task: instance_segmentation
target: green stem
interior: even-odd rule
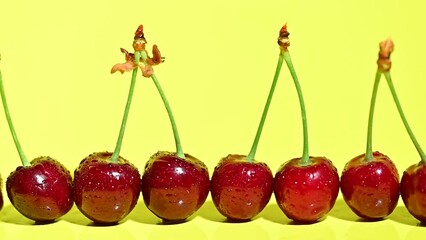
[[[299,100],[301,111],[303,130],[303,154],[301,160],[301,164],[304,165],[309,165],[311,162],[309,154],[308,137],[307,120],[305,106],[302,92],[299,81],[294,68],[290,55],[288,51],[283,51],[283,55],[289,70],[292,76],[296,89],[299,99]]]
[[[159,82],[155,74],[152,74],[151,77],[161,97],[169,117],[173,132],[176,148],[176,155],[180,158],[185,159],[185,155],[182,148],[180,139],[175,119],[174,118],[170,105],[165,95],[164,91],[163,91]],[[146,52],[142,50],[141,55],[141,56],[144,62],[146,62],[147,56]]]
[[[273,95],[275,89],[282,65],[283,61],[283,57],[280,53],[279,57],[274,76],[272,84],[269,93],[263,112],[253,143],[250,151],[246,158],[248,162],[253,162],[255,156],[259,141],[263,128],[269,108]]]
[[[370,106],[368,123],[367,138],[366,152],[365,157],[365,161],[373,161],[372,138],[373,120],[375,105],[378,88],[379,85],[382,72],[379,70],[377,70],[374,83],[371,99]]]
[[[124,112],[120,129],[115,149],[111,157],[111,162],[116,163],[118,162],[118,158],[120,153],[125,130],[128,117],[131,104],[137,76],[138,68],[136,67],[137,68],[133,69],[131,81],[127,100]],[[140,52],[135,52],[135,60],[136,66],[139,62],[140,56]]]
[[[21,160],[22,165],[25,166],[29,166],[31,165],[24,153],[19,141],[15,130],[12,122],[8,106],[6,99],[1,71],[0,73],[0,89],[3,106],[7,120],[9,128],[11,133],[17,150]]]
[[[426,163],[426,156],[420,145],[416,139],[414,134],[411,129],[402,109],[401,105],[398,98],[392,81],[391,76],[389,71],[385,72],[384,73],[384,74],[391,92],[395,103],[397,107],[399,114],[408,133],[420,156],[423,163]]]

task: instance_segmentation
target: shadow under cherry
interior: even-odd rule
[[[401,206],[397,206],[393,212],[388,218],[391,220],[401,224],[412,226],[426,226],[425,223],[422,223],[411,215],[404,205],[399,205]]]
[[[39,225],[39,224],[32,220],[27,218],[20,213],[15,209],[13,205],[5,205],[1,211],[0,218],[0,222],[19,225],[29,225],[27,226],[35,225]]]

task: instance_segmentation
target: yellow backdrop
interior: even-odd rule
[[[205,162],[211,173],[218,160],[230,153],[247,154],[250,149],[274,73],[279,51],[276,41],[280,27],[287,22],[291,40],[290,53],[300,80],[306,103],[311,155],[329,157],[341,172],[345,163],[365,150],[368,110],[375,71],[379,42],[390,37],[395,41],[392,74],[398,94],[412,128],[421,144],[426,144],[426,109],[423,105],[426,101],[425,34],[424,29],[426,4],[422,1],[384,0],[364,1],[272,1],[233,0],[197,1],[191,0],[169,1],[56,1],[41,0],[37,1],[3,1],[0,5],[0,64],[10,110],[21,143],[28,158],[48,155],[60,161],[73,172],[82,158],[95,151],[114,150],[130,81],[130,74],[109,74],[113,64],[125,61],[119,47],[131,50],[134,30],[143,23],[149,50],[156,43],[167,60],[155,69],[175,115],[184,150]],[[158,220],[140,203],[132,214],[121,225],[105,228],[88,227],[89,222],[75,208],[58,222],[43,226],[30,226],[32,222],[19,215],[7,201],[3,182],[3,195],[7,202],[0,214],[0,237],[6,239],[28,236],[36,237],[46,235],[63,239],[118,239],[166,239],[171,236],[183,239],[225,239],[237,233],[246,239],[292,239],[302,235],[318,239],[358,239],[376,234],[391,239],[412,239],[426,232],[401,204],[387,220],[371,223],[360,222],[340,198],[327,219],[317,224],[295,226],[279,210],[273,197],[264,212],[252,222],[241,224],[226,224],[214,208],[210,198],[200,211],[187,223],[170,226],[157,225]],[[151,80],[139,76],[120,155],[133,162],[141,171],[149,156],[159,150],[174,150],[173,136],[164,106]],[[268,163],[274,173],[283,162],[302,155],[302,129],[298,100],[289,72],[284,64],[255,159]],[[386,84],[382,81],[379,90],[374,123],[373,148],[387,154],[397,165],[401,175],[404,169],[420,159],[403,126]],[[4,180],[20,163],[2,110],[0,116],[0,172]]]

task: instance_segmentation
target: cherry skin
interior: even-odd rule
[[[341,191],[345,201],[355,214],[362,218],[369,220],[377,220],[385,217],[392,213],[397,205],[399,196],[399,175],[395,165],[388,156],[377,151],[373,153],[373,161],[364,161],[365,154],[362,154],[352,159],[345,166],[341,178]]]
[[[185,159],[179,158],[175,153],[163,151],[160,151],[150,157],[145,166],[145,169],[141,181],[141,185],[144,202],[150,211],[167,223],[176,223],[184,221],[199,209],[204,203],[208,195],[210,183],[208,170],[206,166],[203,162],[188,154],[185,154]]]
[[[274,193],[278,204],[280,208],[288,218],[298,222],[315,222],[323,218],[333,207],[339,192],[339,178],[337,170],[330,160],[324,157],[310,157],[311,164],[305,165],[301,164],[301,158],[295,158],[281,165],[275,176]]]
[[[419,163],[412,165],[404,171],[403,175],[401,179],[400,188],[401,197],[409,213],[421,222],[426,222],[426,166],[423,162],[419,162]]]
[[[113,224],[117,223],[128,215],[135,207],[139,198],[140,192],[140,175],[138,169],[127,160],[121,157],[118,158],[118,162],[114,163],[110,161],[112,153],[108,152],[98,152],[90,155],[81,161],[74,173],[74,193],[75,203],[77,207],[84,215],[95,223],[100,224]]]
[[[257,215],[265,208],[271,197],[273,189],[273,176],[271,171],[265,163],[254,161],[248,162],[245,155],[231,154],[221,159],[215,168],[212,176],[211,185],[211,194],[213,202],[218,211],[230,221],[248,221]]]
[[[24,216],[37,222],[51,222],[67,213],[73,206],[72,178],[69,171],[59,162],[49,157],[40,157],[31,161],[30,166],[20,166],[7,177],[6,184],[6,188],[8,197],[12,205]]]

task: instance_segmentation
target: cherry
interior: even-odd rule
[[[157,89],[167,111],[172,128],[176,147],[176,153],[161,151],[151,156],[145,166],[145,170],[141,180],[143,198],[145,204],[150,211],[167,223],[175,223],[184,221],[199,209],[205,201],[209,192],[209,176],[207,167],[199,160],[183,151],[175,120],[169,103],[154,72],[152,65],[156,65],[162,62],[164,58],[162,58],[157,46],[153,45],[153,58],[148,57],[147,53],[144,49],[140,51],[140,55],[144,68],[143,72],[145,77],[151,77]],[[139,36],[144,36],[142,24],[135,33]],[[135,49],[145,44],[140,42],[135,42]]]
[[[287,162],[280,167],[275,176],[275,184],[276,188],[275,193],[277,199],[281,200],[280,207],[287,217],[296,221],[307,222],[315,222],[323,217],[331,210],[334,205],[339,192],[339,178],[336,169],[330,160],[324,157],[310,157],[310,164],[305,166],[300,164],[302,158],[295,158]]]
[[[3,106],[8,123],[13,139],[23,165],[18,167],[8,177],[6,181],[6,187],[7,195],[12,205],[24,216],[37,222],[50,222],[55,220],[67,213],[71,209],[73,204],[72,185],[72,178],[69,171],[59,162],[47,156],[36,158],[29,163],[23,151],[14,128],[9,111],[6,99],[1,72],[0,73],[0,89]],[[1,205],[3,205],[3,200],[1,197]]]
[[[270,200],[273,190],[273,175],[267,164],[263,162],[255,160],[255,156],[260,138],[275,89],[283,62],[283,58],[280,54],[276,68],[274,77],[272,83],[259,125],[250,151],[247,155],[235,154],[230,154],[219,161],[214,170],[211,181],[211,193],[213,202],[218,211],[230,221],[247,221],[258,215],[265,207]]]
[[[393,43],[390,41],[383,41],[380,46],[378,66],[374,84],[370,107],[367,138],[367,146],[366,153],[358,156],[349,161],[345,166],[341,178],[341,191],[345,201],[355,214],[362,218],[373,220],[381,219],[391,214],[397,205],[399,194],[399,174],[394,164],[389,157],[379,152],[372,152],[372,127],[375,103],[380,77],[383,72],[389,71],[391,64],[389,59],[390,53],[393,49]]]
[[[398,110],[399,114],[407,132],[421,159],[420,161],[408,167],[403,173],[400,184],[400,191],[401,197],[408,211],[417,219],[422,222],[426,222],[426,206],[424,203],[426,199],[426,174],[426,156],[409,125],[404,113],[393,84],[390,72],[391,63],[390,58],[390,53],[393,48],[393,43],[390,39],[381,43],[382,48],[388,46],[391,48],[388,52],[381,51],[380,54],[384,56],[379,61],[383,62],[387,68],[383,68],[383,75],[384,75],[396,106]]]
[[[246,155],[230,154],[220,160],[214,171],[211,182],[211,195],[215,206],[221,214],[227,217],[231,221],[244,221],[249,220],[259,214],[265,208],[269,201],[273,190],[273,176],[271,171],[265,163],[256,161],[248,162]]]
[[[151,211],[165,222],[179,222],[184,221],[203,205],[208,195],[210,182],[208,170],[205,164],[189,154],[185,154],[185,159],[177,157],[175,153],[162,151],[159,151],[150,158],[146,164],[141,183],[144,202]]]
[[[112,153],[108,152],[98,152],[90,155],[81,161],[79,166],[74,173],[74,196],[76,205],[81,212],[87,217],[96,223],[102,223],[106,224],[118,222],[130,213],[136,205],[140,194],[140,184],[139,186],[140,175],[136,167],[124,158],[119,157],[117,162],[111,162]]]
[[[346,164],[341,177],[341,190],[345,201],[354,213],[362,218],[371,220],[383,218],[393,212],[397,204],[399,196],[399,181],[398,172],[394,164],[388,156],[377,151],[373,153],[373,159],[370,161],[365,161],[365,153],[354,158]]]
[[[426,166],[424,161],[420,161],[419,163],[411,165],[405,170],[401,179],[400,188],[401,197],[403,201],[405,206],[412,216],[413,216],[421,222],[426,222],[426,204],[425,206],[426,198]]]
[[[21,214],[28,218],[39,222],[52,221],[60,217],[69,211],[73,205],[72,188],[72,179],[69,171],[61,164],[57,161],[49,157],[40,157],[31,161],[31,167],[20,166],[8,176],[6,183],[7,194],[12,204]]]
[[[140,196],[140,175],[137,168],[119,155],[132,99],[135,86],[137,73],[140,65],[141,52],[145,52],[144,48],[145,38],[136,31],[133,45],[135,49],[135,54],[131,54],[123,49],[120,50],[125,53],[126,63],[114,65],[110,73],[117,71],[123,72],[132,70],[132,76],[126,105],[115,149],[113,153],[105,152],[96,152],[83,159],[75,170],[74,175],[74,187],[75,203],[78,209],[88,218],[97,224],[116,224],[127,216],[134,208]],[[145,68],[141,68],[143,72]]]
[[[287,217],[297,222],[314,222],[324,218],[334,205],[338,195],[339,185],[339,178],[337,170],[330,160],[324,157],[314,157],[309,155],[306,111],[300,84],[292,63],[288,48],[290,44],[288,37],[287,25],[284,25],[280,31],[278,42],[281,50],[280,54],[280,58],[285,60],[294,82],[298,94],[301,111],[303,130],[303,152],[302,157],[292,159],[282,164],[275,175],[274,190],[274,194],[279,207]]]

